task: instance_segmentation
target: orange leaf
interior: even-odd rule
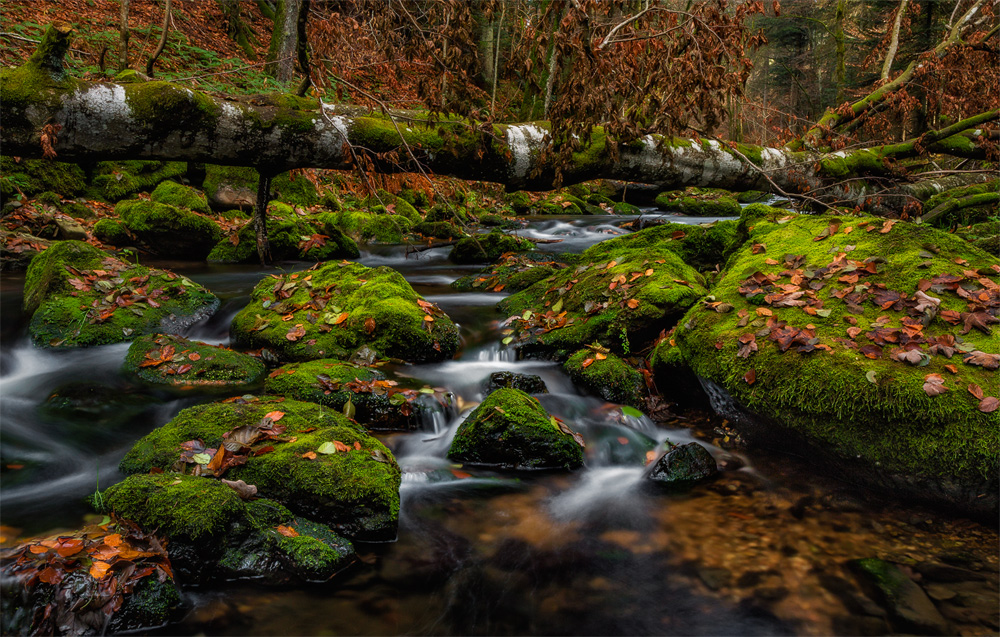
[[[457,478],[461,479],[472,478],[471,474],[455,469],[451,469],[451,471]]]
[[[344,322],[349,316],[349,312],[343,312],[336,317],[333,323],[334,325],[338,325]]]
[[[56,548],[57,553],[61,556],[68,557],[77,553],[83,548],[83,540],[74,538],[67,538],[69,539],[62,540]]]
[[[750,369],[744,376],[744,380],[749,385],[753,385],[756,379],[756,373],[754,369]]]
[[[315,452],[311,451],[310,451],[301,455],[301,457],[307,459],[311,460],[315,460],[317,456]]]
[[[265,418],[269,418],[273,422],[278,422],[285,414],[285,412],[279,411],[272,411],[265,415]]]
[[[645,274],[646,277],[652,276],[654,274],[654,270],[651,268],[649,269],[647,269],[644,274]]]
[[[956,365],[952,364],[949,364],[944,366],[946,370],[952,373],[952,374],[956,374],[958,373],[958,369]]]
[[[364,328],[367,334],[372,334],[376,328],[376,324],[373,317],[367,317],[364,323]]]
[[[586,358],[582,363],[582,368],[586,368],[591,365],[594,361],[594,359],[592,358]]]
[[[200,354],[193,352],[188,355],[189,360],[193,361],[197,361],[201,359],[201,358]]]
[[[101,561],[95,561],[90,568],[89,573],[92,577],[98,580],[101,580],[105,578],[111,565],[109,563]]]
[[[756,310],[756,314],[759,316],[772,316],[773,312],[770,309],[762,307],[758,307]]]
[[[354,449],[357,450],[361,450],[361,446],[360,441],[355,441],[354,445]]]
[[[333,442],[334,446],[338,452],[343,452],[350,451],[352,448],[339,441],[335,440],[331,442]]]
[[[595,354],[595,359],[598,360],[605,360],[608,356],[599,352]]]
[[[635,298],[631,299],[627,302],[627,306],[631,309],[636,309],[639,305],[639,300]]]
[[[646,466],[651,463],[657,459],[658,455],[655,450],[650,450],[646,452],[645,461]]]
[[[427,315],[425,315],[423,320],[427,322],[432,322],[435,320],[433,316]]]
[[[300,534],[293,528],[289,526],[285,525],[280,525],[276,527],[277,532],[286,537],[296,537]]]
[[[62,577],[61,573],[52,567],[50,566],[38,573],[38,578],[41,582],[54,585],[59,583],[61,581]]]

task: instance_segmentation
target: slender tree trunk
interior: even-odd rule
[[[271,258],[266,223],[266,216],[267,208],[270,197],[270,187],[272,179],[272,174],[261,171],[259,175],[257,194],[253,221],[258,254],[262,265],[269,265]]]
[[[506,4],[504,4],[498,24],[495,42],[495,57],[493,63],[493,71],[491,85],[491,98],[490,113],[494,113],[497,88],[500,57],[502,28],[506,12]]]
[[[130,0],[120,0],[120,40],[121,44],[120,59],[120,71],[129,68],[128,47],[130,36],[130,32],[128,24],[129,16]]]
[[[297,22],[297,61],[300,72],[304,75],[303,79],[296,92],[296,96],[304,97],[312,83],[310,66],[308,54],[307,21],[310,8],[310,0],[301,0],[302,4],[299,11]]]
[[[275,16],[271,42],[267,57],[268,63],[265,67],[265,71],[280,82],[287,82],[291,80],[294,74],[298,47],[298,17],[302,4],[302,0],[278,0]]]
[[[834,74],[834,79],[836,87],[836,93],[835,102],[839,104],[844,102],[844,90],[846,82],[845,47],[845,42],[844,25],[846,5],[847,0],[838,0],[836,7],[836,12],[834,34],[836,53],[836,62]]]
[[[154,74],[154,66],[156,61],[163,51],[167,41],[169,31],[171,16],[171,10],[172,0],[165,0],[164,17],[161,36],[157,48],[146,64],[146,74],[152,78]]]
[[[482,22],[479,27],[479,57],[481,61],[481,76],[484,83],[491,87],[495,76],[494,67],[494,48],[496,45],[494,30],[494,22],[481,17]]]
[[[895,56],[898,48],[900,31],[909,0],[902,0],[897,8],[895,19],[892,29],[890,43],[883,66],[881,74],[881,78],[883,81],[888,79]]]

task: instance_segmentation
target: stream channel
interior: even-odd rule
[[[359,561],[326,584],[268,589],[242,582],[219,588],[186,590],[187,612],[181,623],[162,628],[162,634],[678,634],[682,635],[875,634],[900,630],[899,624],[849,567],[850,560],[875,557],[901,564],[924,586],[956,634],[997,634],[997,532],[994,527],[900,503],[810,470],[810,459],[764,450],[740,451],[726,425],[697,401],[676,407],[677,419],[658,423],[624,414],[620,408],[577,390],[557,362],[516,359],[514,351],[502,348],[496,293],[454,291],[451,282],[480,268],[450,264],[446,246],[407,255],[406,246],[377,246],[362,254],[361,263],[396,267],[416,289],[460,324],[464,347],[453,361],[388,369],[455,393],[457,408],[435,411],[420,431],[378,436],[393,450],[403,470],[398,541],[357,546]],[[20,310],[24,274],[5,274],[0,287],[2,314],[0,364],[0,456],[3,535],[23,537],[79,527],[91,512],[83,498],[122,479],[116,464],[136,440],[191,405],[226,396],[159,394],[120,375],[128,344],[61,352],[33,349]],[[444,457],[459,422],[482,397],[483,381],[495,370],[538,374],[550,389],[540,402],[587,439],[586,467],[573,473],[507,474],[451,465]],[[715,480],[682,494],[657,492],[643,485],[643,459],[621,451],[637,435],[678,444],[698,440],[727,469]],[[276,268],[156,261],[206,286],[223,300],[218,313],[185,333],[185,337],[227,345],[229,320],[248,302],[252,286]],[[538,246],[549,252],[579,252],[597,242],[627,232],[619,227],[635,217],[531,218],[521,235],[562,241]],[[305,269],[310,263],[284,263],[281,270]],[[676,223],[703,223],[712,219],[669,218]]]

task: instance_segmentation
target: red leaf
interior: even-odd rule
[[[582,368],[586,368],[592,364],[593,364],[594,360],[593,358],[586,358],[582,363]]]
[[[192,361],[197,361],[201,359],[201,358],[200,354],[196,353],[193,352],[188,355],[188,359]]]
[[[744,376],[744,380],[749,385],[754,385],[756,378],[756,373],[754,369],[750,369]]]
[[[939,374],[928,374],[925,378],[923,389],[927,395],[932,397],[937,396],[947,391],[947,389],[944,385],[944,378]]]

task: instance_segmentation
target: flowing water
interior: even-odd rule
[[[958,634],[996,634],[997,536],[995,528],[878,498],[851,485],[810,473],[808,459],[733,449],[726,423],[694,407],[666,425],[624,414],[620,408],[578,391],[556,362],[518,359],[501,345],[495,294],[453,291],[450,282],[477,269],[447,262],[448,247],[413,253],[402,246],[383,246],[362,255],[362,264],[394,266],[427,299],[436,303],[460,325],[464,346],[458,358],[437,364],[395,367],[389,372],[448,389],[456,396],[453,407],[431,410],[419,432],[381,436],[403,467],[398,541],[358,547],[360,561],[325,585],[271,590],[244,583],[187,592],[188,613],[180,624],[164,628],[163,634],[686,634],[729,635],[780,634],[876,634],[887,630],[883,611],[868,598],[846,563],[873,556],[912,567],[915,579],[926,578],[927,564],[945,564],[980,576],[973,581],[939,585],[935,599]],[[36,350],[26,341],[26,317],[19,311],[24,277],[10,274],[0,282],[0,456],[3,535],[9,538],[79,526],[89,510],[84,497],[121,479],[115,465],[134,441],[190,405],[221,397],[153,392],[130,382],[118,373],[128,345],[59,352]],[[546,408],[585,436],[587,447],[586,468],[573,473],[513,474],[469,469],[457,473],[444,456],[460,422],[482,397],[482,382],[495,370],[541,375],[551,392],[540,399]],[[698,441],[726,468],[717,480],[680,495],[650,490],[643,482],[643,455],[629,450]],[[228,343],[228,323],[247,301],[252,287],[270,268],[158,262],[204,284],[223,300],[217,314],[185,335],[212,343]],[[620,226],[634,217],[532,218],[522,235],[556,241],[539,245],[546,252],[578,252],[597,242],[627,232]],[[309,264],[283,264],[283,269],[303,269]],[[706,222],[672,216],[670,221]]]

